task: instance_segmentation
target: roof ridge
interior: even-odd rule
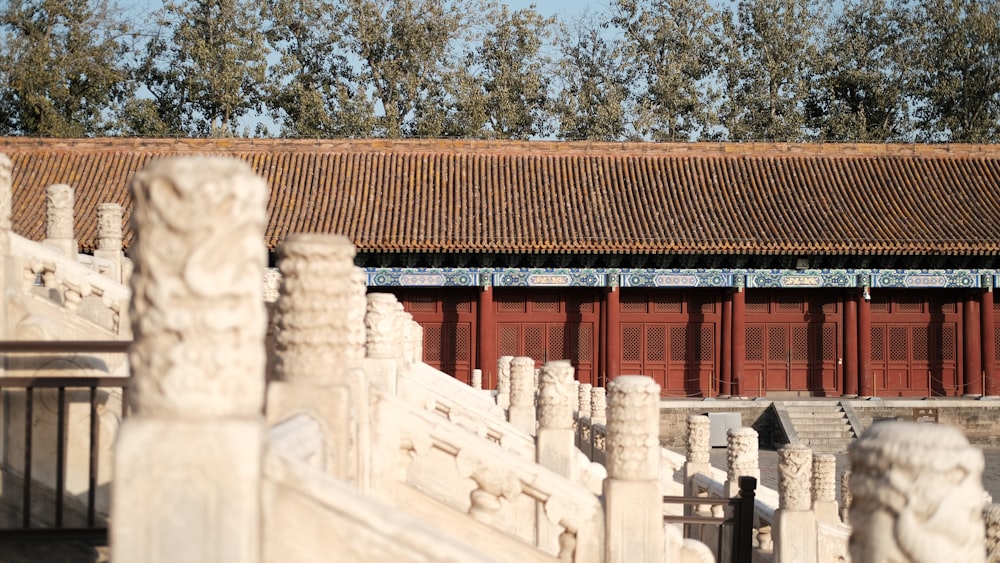
[[[806,157],[867,157],[1000,158],[1000,145],[992,144],[841,143],[733,142],[633,142],[443,139],[304,139],[218,138],[142,138],[112,137],[71,139],[0,137],[0,152],[124,152],[198,153],[206,152],[282,152],[470,154],[524,156],[603,156],[613,157],[660,156],[725,157],[729,158]]]

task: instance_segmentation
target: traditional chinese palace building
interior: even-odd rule
[[[424,360],[465,381],[475,367],[492,383],[499,355],[572,360],[581,381],[601,383],[620,374],[646,374],[658,380],[665,395],[694,397],[783,395],[940,396],[1000,394],[997,313],[992,291],[1000,268],[1000,147],[970,145],[645,144],[415,140],[411,141],[167,140],[66,140],[0,139],[0,149],[14,161],[14,231],[39,241],[44,238],[44,189],[60,182],[75,187],[77,235],[82,250],[96,247],[96,204],[110,200],[129,207],[128,180],[151,159],[177,155],[224,154],[247,161],[271,186],[267,243],[273,251],[289,232],[339,232],[354,240],[371,290],[395,292],[424,329]]]

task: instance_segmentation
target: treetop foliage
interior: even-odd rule
[[[3,0],[0,4],[0,135],[67,137],[109,135],[132,136],[437,137],[516,139],[803,141],[914,142],[1000,142],[1000,0],[847,0],[835,6],[816,0],[612,0],[606,10],[575,21],[543,16],[535,7],[515,10],[498,0],[171,0],[158,13],[132,18],[108,0]]]

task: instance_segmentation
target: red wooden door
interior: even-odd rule
[[[466,288],[451,288],[417,289],[397,289],[396,294],[403,306],[423,328],[423,361],[429,365],[451,375],[464,382],[471,383],[472,362],[476,352],[476,293]]]
[[[941,291],[883,290],[872,293],[871,346],[872,374],[861,375],[874,378],[875,395],[898,396],[953,396],[961,394],[959,383],[959,367],[961,328],[961,311],[957,297]]]
[[[816,395],[840,395],[840,384],[838,376],[842,346],[839,336],[842,323],[839,293],[827,291],[761,290],[748,290],[746,298],[746,354],[744,367],[746,376],[741,392],[750,395],[765,395],[769,392],[791,392]]]
[[[621,373],[646,375],[656,380],[664,396],[713,396],[718,365],[719,348],[720,306],[715,292],[692,290],[650,290],[624,289],[620,297],[621,317]]]
[[[497,355],[524,356],[534,358],[537,368],[551,360],[569,359],[574,366],[577,379],[583,383],[592,383],[596,376],[597,342],[599,315],[598,294],[595,290],[570,288],[560,290],[542,289],[518,289],[494,288],[497,325]]]

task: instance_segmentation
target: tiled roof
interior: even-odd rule
[[[968,145],[696,144],[517,142],[428,140],[150,140],[128,139],[53,140],[0,138],[0,149],[15,162],[13,222],[16,232],[37,240],[44,238],[44,190],[50,184],[65,183],[76,188],[76,228],[82,249],[96,246],[96,204],[110,200],[128,206],[127,183],[150,159],[186,154],[226,154],[247,161],[271,185],[267,242],[272,248],[293,231],[345,233],[364,252],[626,253],[703,254],[891,254],[1000,255],[1000,146]]]

